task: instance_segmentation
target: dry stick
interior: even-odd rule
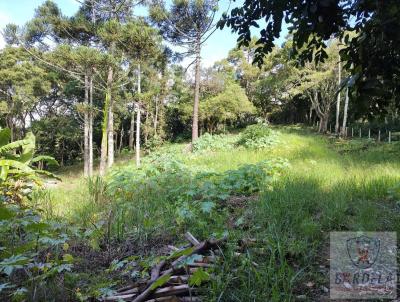
[[[389,131],[388,136],[389,134],[388,138],[388,142],[391,143],[391,131]]]
[[[189,285],[185,284],[181,285],[175,286],[171,286],[159,289],[154,292],[154,294],[152,294],[152,297],[157,298],[168,296],[170,296],[182,294],[189,292],[190,288]]]
[[[369,128],[368,135],[369,140],[371,137],[371,130]]]
[[[380,142],[381,138],[381,130],[378,130],[378,142]]]
[[[146,301],[149,302],[165,302],[178,301],[177,299],[176,301],[176,296],[167,296],[169,297],[164,297],[148,300]],[[188,297],[179,297],[179,301],[182,302],[199,302],[203,301],[201,297],[192,297],[186,296]]]
[[[176,247],[171,245],[166,246],[171,250],[174,251],[179,251],[179,248]]]
[[[171,264],[171,268],[162,272],[162,274],[152,282],[148,284],[147,288],[138,296],[132,301],[134,302],[141,302],[145,301],[148,296],[155,290],[150,286],[165,275],[173,273],[176,269],[180,267],[181,263],[188,257],[201,251],[205,250],[210,247],[216,246],[220,243],[224,242],[227,239],[225,238],[221,240],[212,240],[204,241],[195,246],[191,252],[187,255],[182,256],[180,257]],[[153,278],[153,271],[152,273],[152,280]],[[192,271],[192,269],[189,270]]]
[[[191,244],[195,246],[199,244],[200,243],[190,232],[186,232],[184,236]]]

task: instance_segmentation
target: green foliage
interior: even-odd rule
[[[237,143],[237,145],[246,147],[247,148],[252,148],[256,149],[261,148],[266,148],[275,145],[277,142],[276,134],[269,128],[267,124],[261,123],[248,126],[241,134],[240,138]]]
[[[204,282],[206,282],[210,280],[210,275],[205,271],[201,268],[199,268],[199,269],[195,271],[193,275],[189,278],[189,285],[194,286],[199,286]]]
[[[162,146],[163,142],[162,138],[160,136],[156,135],[152,137],[144,144],[144,148],[150,152],[156,150],[160,147]]]
[[[0,291],[0,296],[4,295],[4,297],[12,295],[19,299],[28,298],[29,293],[26,288],[31,287],[43,287],[45,280],[49,280],[66,271],[71,271],[72,256],[63,257],[59,247],[67,242],[67,235],[61,231],[61,228],[41,221],[41,217],[37,211],[25,207],[25,203],[30,196],[32,183],[40,183],[39,175],[53,176],[48,171],[38,170],[30,165],[46,161],[54,164],[58,163],[52,158],[47,156],[39,156],[34,158],[35,138],[32,133],[28,133],[25,139],[13,142],[9,142],[11,138],[9,129],[0,129],[1,142],[0,147],[0,165],[1,173],[0,188],[2,192],[0,203],[0,238],[1,252],[0,270],[1,274],[0,280],[3,284]],[[54,255],[43,256],[43,252],[55,249]]]
[[[229,150],[233,149],[235,144],[237,140],[236,136],[220,134],[221,135],[212,135],[208,133],[206,133],[193,143],[192,147],[194,152],[205,152],[214,151]]]
[[[245,90],[235,83],[231,83],[229,80],[224,82],[222,91],[213,94],[200,103],[201,120],[202,120],[207,130],[212,133],[219,124],[225,124],[229,122],[233,122],[239,120],[242,116],[254,114],[255,108],[246,95]]]

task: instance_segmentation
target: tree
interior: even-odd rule
[[[352,78],[347,81],[347,85],[353,87],[359,100],[366,102],[377,97],[374,101],[384,104],[388,98],[399,99],[398,85],[400,57],[400,13],[397,0],[379,1],[345,1],[327,0],[305,1],[275,0],[245,0],[242,6],[235,8],[219,22],[219,27],[230,26],[234,31],[239,33],[239,45],[249,45],[251,38],[250,32],[252,27],[260,28],[260,20],[267,20],[264,28],[260,30],[260,36],[255,54],[255,61],[261,66],[265,54],[271,52],[274,47],[274,40],[280,37],[284,22],[288,25],[289,31],[293,36],[293,52],[300,54],[301,61],[313,61],[318,62],[326,60],[328,56],[326,50],[327,46],[326,41],[333,37],[339,38],[345,45],[340,51],[341,59],[346,62],[343,67],[350,71]],[[369,106],[372,111],[374,106]]]
[[[202,45],[209,37],[212,34],[214,25],[213,23],[215,14],[217,9],[217,0],[174,0],[169,10],[166,9],[163,4],[157,1],[155,5],[153,5],[150,13],[152,18],[160,28],[163,35],[167,40],[177,45],[186,49],[185,55],[195,56],[193,63],[195,64],[194,87],[194,96],[192,122],[192,143],[198,138],[199,132],[198,120],[199,116],[200,88],[201,50]]]
[[[40,98],[45,95],[50,91],[52,82],[51,77],[44,68],[37,65],[31,57],[20,47],[7,47],[0,51],[0,105],[1,103],[0,113],[5,115],[6,125],[11,131],[11,139],[14,140],[18,138],[22,138],[25,134],[27,117],[30,117]],[[21,133],[17,133],[17,125],[21,129]]]
[[[207,131],[211,134],[216,130],[219,124],[225,125],[228,121],[232,123],[237,120],[242,116],[248,114],[255,114],[255,108],[252,103],[248,100],[244,89],[237,84],[231,81],[228,81],[222,91],[213,96],[211,96],[201,103],[200,107],[202,110],[201,119],[203,124]]]

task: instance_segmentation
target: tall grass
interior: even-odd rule
[[[166,243],[179,243],[185,230],[190,230],[201,239],[228,231],[230,240],[223,254],[224,261],[215,273],[216,277],[205,293],[211,301],[292,301],[299,299],[319,300],[326,293],[323,287],[328,287],[328,240],[330,231],[353,230],[400,231],[399,209],[400,191],[396,187],[400,179],[400,144],[377,144],[362,140],[352,142],[333,139],[311,133],[301,128],[288,127],[279,129],[278,143],[267,148],[255,150],[242,148],[194,153],[185,153],[183,145],[169,145],[145,160],[144,168],[137,170],[132,163],[119,165],[108,177],[105,184],[102,179],[95,179],[91,182],[75,181],[70,185],[64,185],[50,191],[49,195],[42,198],[51,210],[49,215],[58,216],[85,227],[102,219],[110,221],[114,239],[121,241],[132,240],[141,248],[137,252],[146,250],[149,246]],[[279,158],[287,158],[291,166],[280,177],[262,187],[256,200],[247,201],[245,207],[227,208],[224,202],[219,203],[211,218],[205,215],[186,223],[177,219],[185,204],[193,198],[200,182],[203,187],[204,180],[199,181],[194,175],[213,175],[209,173],[226,173],[243,165]],[[235,248],[237,240],[243,238],[257,238],[262,244],[237,256]],[[174,161],[169,161],[168,167],[160,166],[154,169],[156,161],[162,161],[165,154],[179,160],[185,167],[173,166]],[[231,227],[227,221],[236,221],[239,227]],[[196,205],[189,203],[189,210]],[[216,185],[211,182],[208,186]]]

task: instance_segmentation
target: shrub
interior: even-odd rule
[[[160,136],[156,135],[152,137],[147,141],[148,142],[144,144],[144,148],[149,151],[153,151],[162,146],[163,142],[162,138]]]
[[[271,130],[267,125],[263,123],[258,123],[260,124],[251,125],[247,127],[241,134],[240,138],[237,144],[244,147],[249,148],[265,148],[271,146],[275,144],[277,140],[275,135],[273,134]]]
[[[228,150],[233,149],[234,146],[236,141],[237,140],[235,136],[225,135],[222,134],[218,135],[213,135],[206,133],[194,142],[193,147],[193,152],[209,151]]]

